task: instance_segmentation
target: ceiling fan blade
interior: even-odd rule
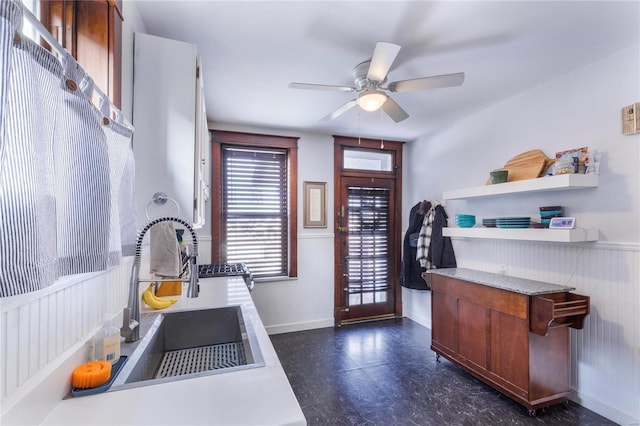
[[[356,89],[353,87],[346,86],[328,85],[317,84],[301,83],[293,82],[288,85],[289,88],[300,89],[322,90],[329,91],[350,92],[354,92]]]
[[[393,43],[385,42],[377,42],[371,61],[367,75],[368,80],[380,82],[384,81],[390,68],[394,61],[401,47]]]
[[[321,119],[320,121],[327,121],[332,120],[336,118],[350,109],[357,105],[357,101],[354,99],[352,99]]]
[[[388,85],[387,89],[393,92],[402,92],[438,88],[444,87],[459,86],[463,83],[465,76],[464,72],[455,73],[442,75],[432,76],[393,82]]]
[[[395,122],[399,122],[404,120],[410,116],[406,113],[392,98],[388,97],[382,107],[382,108],[386,114],[390,116]]]

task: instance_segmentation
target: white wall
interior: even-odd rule
[[[264,324],[270,334],[332,326],[333,322],[333,276],[334,272],[333,205],[333,137],[325,135],[307,134],[299,132],[214,123],[210,123],[210,129],[270,134],[299,137],[298,146],[298,278],[281,281],[257,282],[253,291],[252,296]],[[303,228],[303,181],[327,182],[327,228]],[[204,241],[210,241],[210,225],[207,224],[200,232]],[[211,216],[211,204],[208,202],[206,214],[207,221]],[[208,231],[209,237],[205,235]]]
[[[497,272],[505,264],[507,274],[574,286],[577,293],[591,296],[591,311],[583,330],[571,332],[572,362],[572,386],[576,391],[575,399],[589,408],[623,424],[640,421],[640,317],[636,311],[640,297],[639,283],[640,245],[640,135],[621,136],[621,107],[640,101],[640,47],[634,46],[582,69],[469,117],[443,132],[408,145],[405,165],[411,177],[406,180],[404,212],[420,199],[440,199],[444,190],[484,185],[490,170],[500,167],[511,157],[531,149],[541,149],[550,157],[560,150],[587,146],[603,155],[598,188],[473,200],[449,201],[446,209],[450,217],[458,213],[476,214],[477,218],[516,215],[538,216],[538,206],[563,205],[567,216],[575,216],[578,226],[600,228],[599,243],[568,244],[462,239],[453,240],[459,267]],[[430,293],[404,290],[405,313],[416,320],[430,325]]]

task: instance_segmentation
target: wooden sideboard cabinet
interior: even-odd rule
[[[570,364],[568,327],[582,328],[584,318],[589,312],[589,297],[570,293],[574,288],[478,271],[452,268],[433,271],[430,278],[432,294],[432,337],[431,348],[439,357],[443,356],[469,373],[528,408],[529,414],[534,415],[537,409],[562,402],[567,402],[570,394]]]

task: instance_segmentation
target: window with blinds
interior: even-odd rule
[[[349,186],[348,191],[348,221],[349,225],[348,246],[348,278],[349,306],[365,304],[386,302],[389,285],[388,275],[389,271],[390,217],[390,193],[389,189]]]
[[[265,149],[225,145],[221,145],[222,169],[222,235],[226,250],[226,263],[246,263],[255,278],[285,276],[288,272],[288,202],[287,149]]]

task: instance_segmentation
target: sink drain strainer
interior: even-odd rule
[[[218,369],[233,367],[247,364],[242,343],[235,342],[231,343],[185,349],[166,352],[163,358],[160,366],[154,378],[160,378],[183,375]]]

